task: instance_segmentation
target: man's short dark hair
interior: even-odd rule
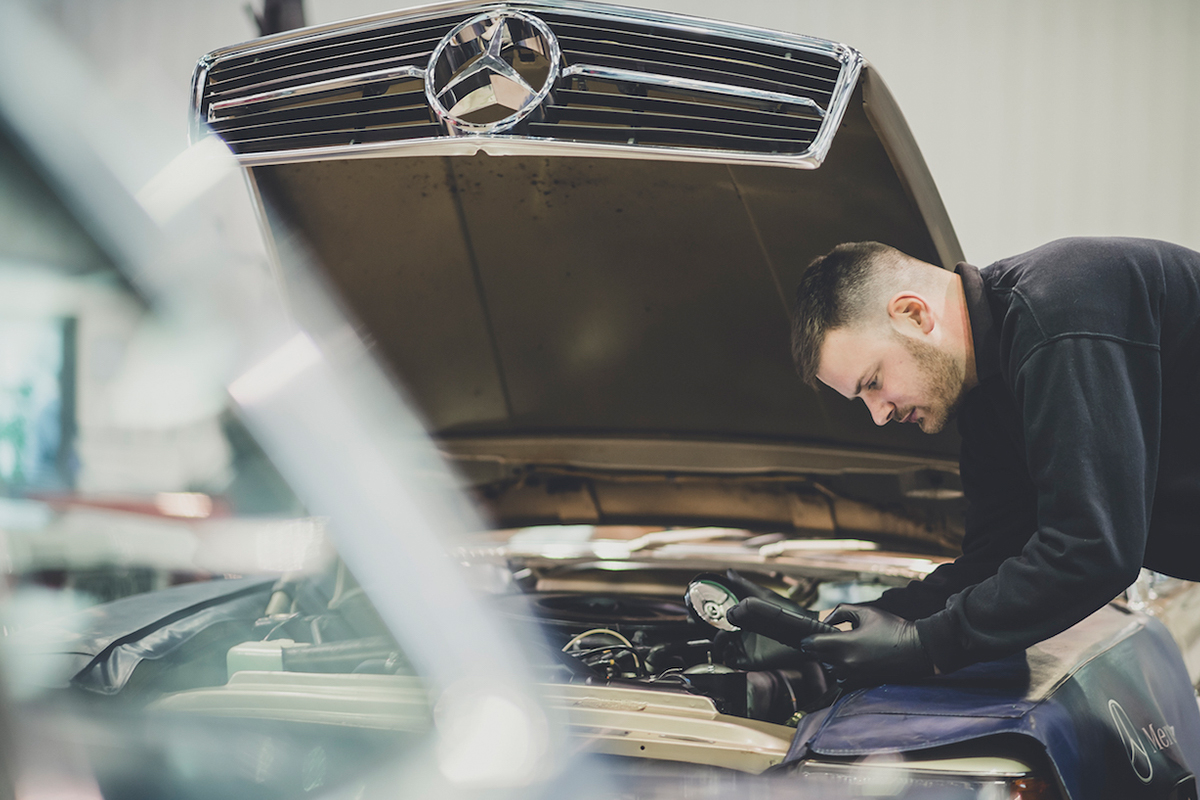
[[[865,317],[878,267],[903,256],[895,248],[876,242],[842,243],[828,253],[813,260],[803,274],[796,291],[792,317],[792,354],[796,371],[805,382],[816,388],[821,351],[828,331],[856,323]]]

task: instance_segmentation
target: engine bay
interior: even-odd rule
[[[695,577],[731,568],[754,587],[809,613],[845,602],[865,602],[936,567],[939,559],[880,551],[875,543],[850,540],[805,540],[732,529],[618,529],[587,526],[554,526],[511,533],[488,532],[453,553],[510,633],[521,642],[538,683],[573,693],[652,692],[662,703],[704,701],[715,715],[792,726],[804,715],[833,701],[836,688],[818,664],[797,651],[773,645],[777,655],[761,658],[769,648],[753,645],[744,631],[720,631],[688,608],[684,592]],[[124,618],[126,604],[147,620],[142,637],[130,639],[127,628],[96,637],[103,652],[70,683],[85,692],[149,702],[186,692],[225,689],[254,680],[259,693],[270,693],[271,681],[322,680],[341,684],[350,704],[358,683],[408,681],[419,695],[421,676],[344,563],[336,559],[317,573],[202,582],[113,602],[103,614],[115,624]],[[429,716],[428,702],[413,700],[412,718]]]
[[[691,695],[709,699],[719,714],[786,725],[833,700],[835,687],[818,664],[795,651],[766,661],[747,658],[739,633],[721,632],[690,614],[683,595],[692,577],[727,561],[720,558],[674,560],[671,548],[695,545],[679,541],[638,558],[552,557],[484,547],[461,553],[491,605],[526,645],[539,683],[616,687]],[[280,581],[274,588],[265,614],[253,623],[253,635],[230,649],[227,678],[239,670],[365,674],[413,675],[406,658],[342,564],[331,573],[297,582]],[[774,569],[740,567],[743,578],[804,608],[829,608],[839,602],[864,602],[909,576],[874,574],[865,568],[877,554],[858,554],[857,568],[830,568],[826,551],[811,565],[799,569],[794,558]],[[746,539],[733,537],[733,543],[740,548]],[[726,560],[736,564],[738,550]]]
[[[727,635],[689,613],[683,593],[696,575],[734,567],[742,577],[807,609],[829,608],[839,602],[863,602],[933,566],[935,562],[883,554],[848,541],[798,553],[796,541],[735,531],[658,530],[616,540],[612,530],[549,531],[556,541],[484,537],[454,552],[504,629],[521,643],[542,699],[591,753],[637,761],[683,762],[755,775],[783,761],[802,715],[832,703],[836,690],[817,663],[797,657],[765,667],[745,668]],[[145,706],[155,720],[186,719],[190,725],[273,743],[273,762],[305,791],[310,772],[331,786],[428,736],[441,707],[415,659],[411,661],[347,566],[337,558],[317,572],[199,581],[113,601],[91,610],[77,620],[97,653],[69,681],[73,691],[86,695],[87,707],[117,716]],[[145,768],[146,781],[172,781],[170,769]],[[479,650],[484,665],[495,654]]]
[[[505,598],[500,607],[521,624],[538,624],[546,655],[539,665],[544,681],[616,685],[679,691],[711,698],[720,713],[782,724],[793,723],[800,715],[821,706],[830,693],[830,685],[818,664],[800,659],[786,668],[745,670],[725,662],[733,660],[714,628],[693,620],[681,596],[678,600],[658,596],[615,593],[541,592]]]
[[[780,724],[794,724],[800,715],[828,702],[830,686],[818,664],[799,658],[771,669],[739,669],[735,642],[689,614],[680,589],[678,596],[594,589],[586,591],[521,591],[499,594],[490,599],[494,607],[527,645],[539,683],[623,687],[690,694],[709,698],[719,713]],[[227,629],[225,657],[219,661],[209,656],[181,663],[182,650],[169,659],[147,658],[134,670],[139,678],[128,683],[141,688],[158,684],[167,690],[220,685],[240,672],[271,672],[361,675],[416,675],[415,670],[344,566],[339,564],[331,573],[299,581],[281,580],[272,587],[262,616]]]

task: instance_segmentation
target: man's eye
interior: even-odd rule
[[[868,390],[876,390],[878,387],[878,382],[877,378],[872,378],[868,383],[865,388]]]

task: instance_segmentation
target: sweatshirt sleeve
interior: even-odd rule
[[[1037,526],[1037,492],[1026,472],[1023,439],[1012,432],[1019,431],[1019,416],[1002,378],[997,374],[965,398],[958,422],[961,437],[960,474],[966,500],[963,552],[955,561],[942,565],[923,579],[884,593],[873,605],[909,620],[915,620],[930,616],[944,609],[949,598],[966,588],[994,575],[1003,561],[1019,554]]]
[[[952,595],[943,610],[916,622],[921,641],[943,672],[974,662],[1004,656],[1059,633],[1103,606],[1135,580],[1142,562],[1152,506],[1158,460],[1161,406],[1161,368],[1157,347],[1096,334],[1073,334],[1049,339],[1033,349],[1015,369],[1014,396],[1024,418],[1025,460],[1036,497],[1036,528],[1019,552],[1002,560],[995,574]]]

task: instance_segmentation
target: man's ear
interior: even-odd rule
[[[887,308],[888,315],[893,324],[902,329],[906,326],[915,326],[923,333],[927,334],[934,329],[934,318],[930,307],[924,298],[917,294],[909,292],[900,292],[889,301]]]

